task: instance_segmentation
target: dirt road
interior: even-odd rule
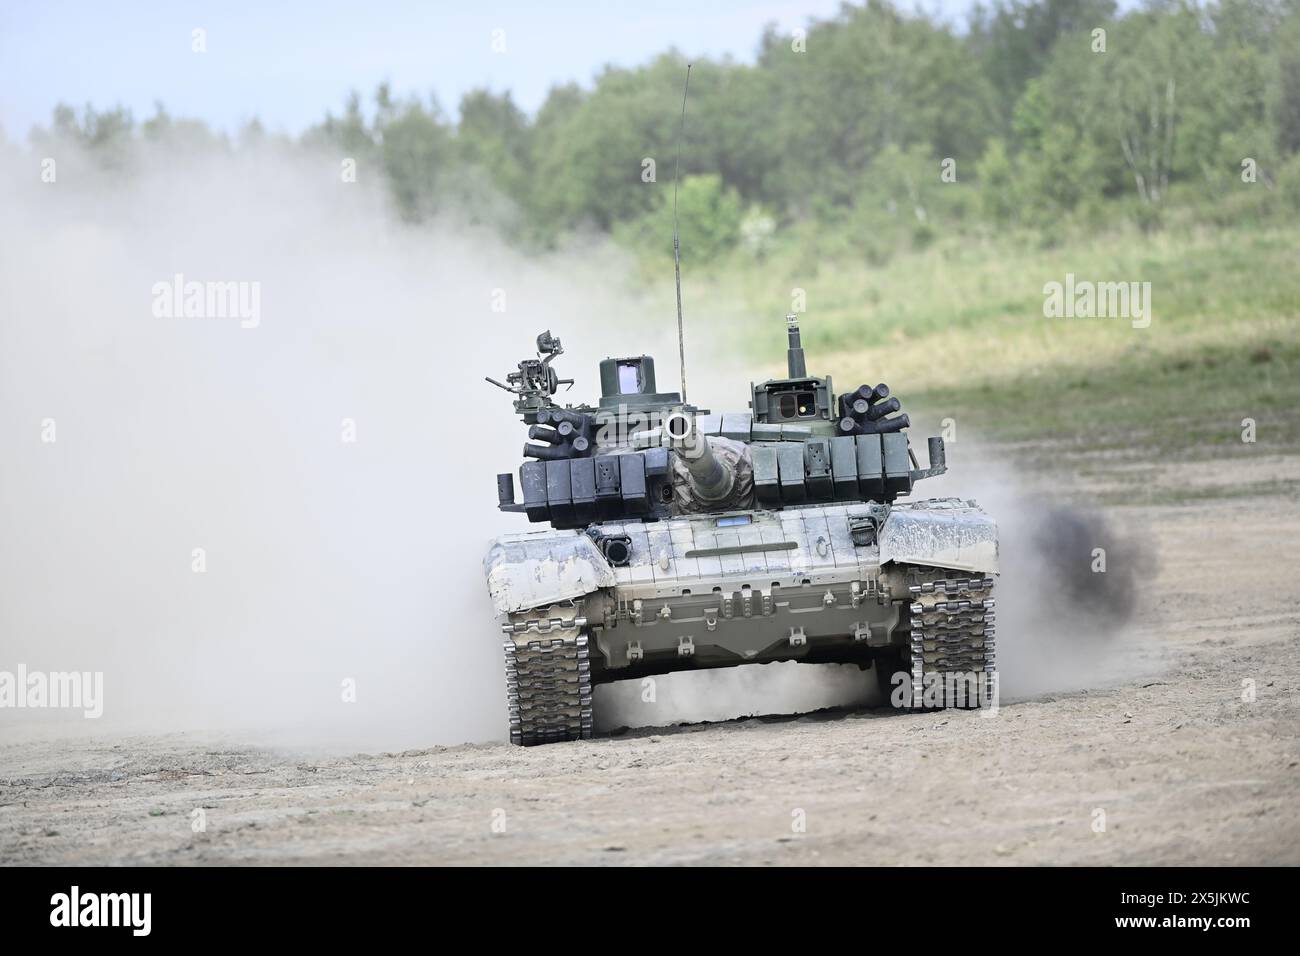
[[[1132,642],[1114,653],[1128,655],[1127,678],[1110,688],[1004,703],[995,718],[969,712],[914,714],[869,710],[626,733],[588,742],[529,749],[485,744],[317,761],[185,735],[110,740],[10,743],[0,747],[0,860],[6,863],[204,863],[849,864],[1300,864],[1300,510],[1292,493],[1120,510],[1152,531],[1161,557]]]

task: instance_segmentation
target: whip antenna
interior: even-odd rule
[[[682,139],[684,135],[684,128],[691,64],[687,64],[687,69],[677,144],[674,174],[673,217],[673,245],[676,287],[677,316],[679,344],[679,355],[681,374],[681,395],[683,403],[686,403],[686,375],[682,302],[679,231],[678,214],[678,190],[680,179],[680,159]]]

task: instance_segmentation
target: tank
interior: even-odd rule
[[[917,482],[946,472],[944,441],[928,437],[926,467],[921,467],[908,439],[909,417],[884,383],[836,394],[831,378],[808,375],[797,316],[788,316],[788,377],[750,384],[746,411],[711,413],[657,387],[653,357],[642,355],[600,361],[600,397],[596,405],[558,405],[561,380],[551,364],[564,350],[549,330],[537,337],[537,357],[526,359],[497,386],[514,393],[514,408],[528,428],[521,467],[498,476],[498,507],[541,527],[504,534],[492,542],[483,566],[503,639],[511,741],[524,746],[589,738],[594,733],[593,688],[598,684],[687,670],[784,661],[857,664],[894,708],[994,707],[997,697],[993,587],[999,566],[996,522],[971,499],[912,497]]]

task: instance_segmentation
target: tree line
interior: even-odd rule
[[[695,60],[681,160],[680,202],[685,254],[701,261],[739,251],[761,257],[785,237],[818,237],[823,253],[884,258],[901,244],[924,244],[942,231],[1099,229],[1123,221],[1154,229],[1177,222],[1237,223],[1296,217],[1300,198],[1300,0],[1155,0],[1121,15],[1113,0],[1000,0],[974,8],[963,30],[881,0],[868,0],[794,33],[765,30],[754,62]],[[670,248],[670,209],[685,58],[671,50],[636,68],[606,67],[589,86],[556,85],[533,117],[519,109],[508,92],[472,91],[451,117],[435,99],[396,95],[386,84],[365,99],[358,93],[298,138],[296,146],[330,150],[383,173],[399,213],[415,222],[446,211],[494,226],[521,242],[548,246],[577,231],[596,230],[657,255]],[[174,119],[162,108],[137,127],[128,111],[59,108],[41,137],[71,137],[120,162],[133,142],[167,140],[230,148],[267,134],[254,122],[230,144],[198,122]]]

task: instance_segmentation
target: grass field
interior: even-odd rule
[[[894,257],[887,265],[847,262],[810,265],[793,250],[760,263],[734,261],[709,276],[691,278],[692,310],[736,331],[763,369],[780,376],[784,315],[797,288],[807,297],[802,327],[812,371],[832,373],[841,391],[868,380],[888,382],[910,410],[932,420],[951,416],[981,435],[1034,445],[1048,454],[1106,452],[1108,457],[1201,459],[1300,450],[1300,230],[1299,226],[1285,229],[1144,234],[1127,231],[1047,248],[1030,240],[956,238]],[[1045,318],[1043,284],[1064,281],[1068,272],[1079,280],[1151,282],[1152,322],[1137,329],[1125,318]],[[1255,420],[1257,441],[1253,446],[1241,440],[1244,418]]]

